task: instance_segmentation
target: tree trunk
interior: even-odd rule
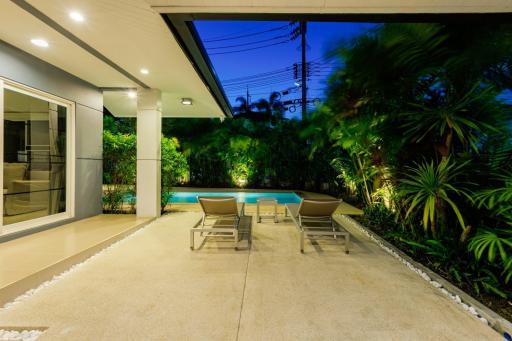
[[[462,245],[466,241],[472,229],[472,226],[470,225],[466,226],[468,227],[463,227],[463,230],[460,236],[459,241]]]
[[[357,156],[357,160],[359,168],[361,172],[361,175],[363,179],[364,188],[367,201],[367,202],[370,206],[372,203],[371,195],[369,190],[368,187],[366,176],[364,173],[364,171],[362,163],[359,157],[360,156]]]
[[[451,151],[453,142],[453,129],[449,128],[448,132],[446,135],[445,140],[443,145],[438,148],[439,151],[443,160],[447,158],[451,155]]]
[[[435,216],[433,221],[431,221],[431,230],[433,239],[437,240],[438,239],[437,230],[437,226]]]

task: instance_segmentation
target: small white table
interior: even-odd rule
[[[278,201],[274,198],[260,198],[258,199],[257,200],[257,215],[256,213],[257,222],[260,223],[262,217],[273,217],[275,223],[278,223],[277,210]],[[274,213],[269,215],[261,215],[260,212],[260,207],[262,206],[273,206],[273,209]]]

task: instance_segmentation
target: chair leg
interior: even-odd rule
[[[347,233],[345,236],[345,253],[348,254],[349,254],[350,240],[350,234]]]
[[[234,246],[235,250],[238,250],[238,230],[235,230],[234,233]]]
[[[202,219],[201,224],[203,229],[204,228],[205,224],[206,215],[204,213]],[[203,236],[203,232],[202,233],[201,231],[200,236]]]
[[[193,250],[194,250],[194,230],[190,230],[190,249]]]
[[[301,231],[300,234],[300,252],[303,253],[304,253],[304,231]]]

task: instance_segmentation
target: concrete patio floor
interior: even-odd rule
[[[298,251],[298,234],[290,221],[275,224],[269,221],[259,224],[252,222],[253,240],[252,250],[234,251],[230,242],[208,242],[196,251],[190,251],[188,244],[189,230],[201,216],[196,212],[180,212],[165,216],[121,242],[26,300],[0,311],[0,326],[22,327],[41,326],[49,327],[40,340],[330,340],[501,340],[497,333],[460,309],[423,280],[358,232],[354,230],[351,254],[345,255],[341,246],[327,241],[314,244],[307,241],[305,255]]]

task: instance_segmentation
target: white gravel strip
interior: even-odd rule
[[[442,284],[434,280],[426,273],[405,259],[399,254],[387,246],[378,239],[377,239],[370,233],[363,226],[353,219],[340,214],[338,217],[349,226],[354,228],[360,231],[373,241],[388,253],[405,265],[412,271],[416,273],[431,285],[438,289],[442,293],[449,298],[455,303],[459,305],[466,311],[490,327],[489,321],[480,314],[476,308],[463,301],[460,296],[449,291],[449,288],[445,288]]]
[[[0,329],[0,340],[15,340],[30,341],[34,341],[38,339],[44,332],[45,331],[37,330],[24,330],[20,331],[14,330],[8,330]]]
[[[88,258],[82,262],[75,264],[65,271],[55,276],[49,280],[44,282],[37,287],[33,289],[28,290],[23,294],[19,296],[12,301],[7,303],[2,307],[0,308],[0,312],[5,311],[18,304],[25,301],[44,289],[53,285],[58,281],[67,275],[71,273],[75,272],[88,263],[108,252],[120,244],[123,243],[137,235],[150,226],[155,223],[156,219],[148,224],[142,227],[136,231],[121,239],[117,241]],[[2,339],[2,335],[0,332],[0,340],[25,340],[23,339]]]

